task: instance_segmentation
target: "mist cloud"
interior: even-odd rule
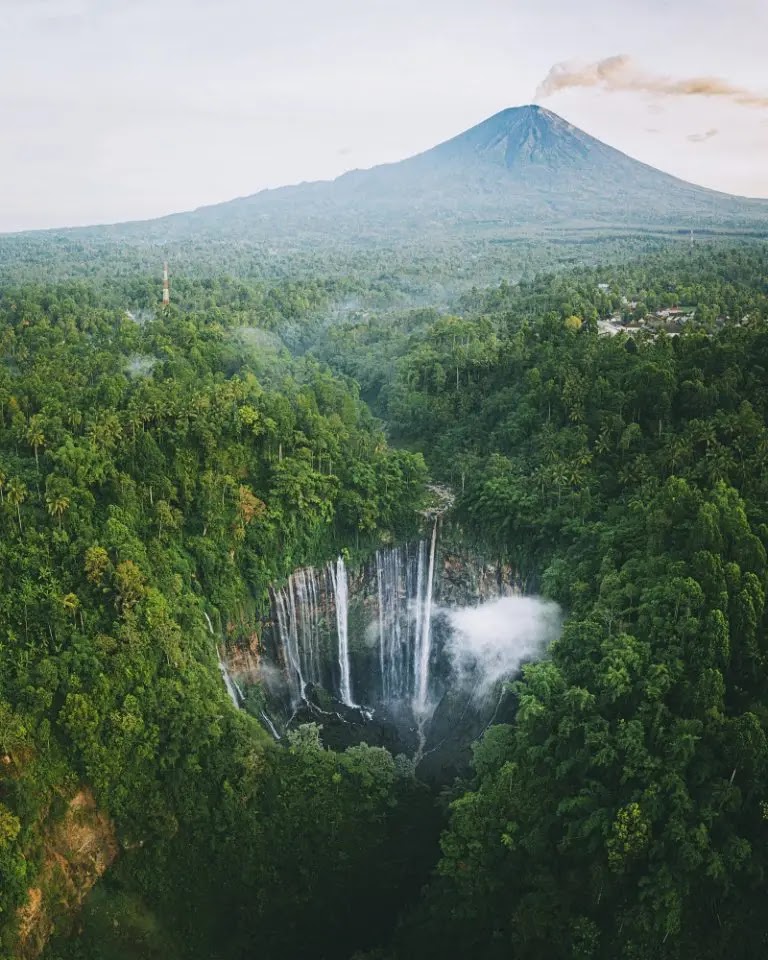
[[[563,90],[574,88],[599,88],[609,92],[640,92],[660,96],[678,97],[697,96],[723,98],[743,107],[768,108],[768,94],[763,93],[733,84],[721,78],[704,76],[678,79],[644,71],[629,55],[617,55],[587,64],[564,62],[555,64],[537,90],[535,99],[543,99]]]
[[[463,685],[474,689],[477,696],[485,694],[500,680],[515,675],[524,661],[541,658],[550,644],[560,634],[562,623],[562,611],[557,604],[534,597],[506,597],[477,606],[443,611],[451,627],[451,638],[447,647],[455,673]]]

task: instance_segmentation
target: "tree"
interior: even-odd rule
[[[138,565],[131,560],[126,560],[117,564],[115,571],[115,586],[117,593],[117,602],[120,610],[126,611],[134,607],[145,594],[145,577]]]
[[[9,503],[16,507],[19,529],[21,533],[23,531],[20,508],[22,503],[26,500],[28,493],[26,485],[23,481],[18,478],[12,478],[7,485],[7,495]]]
[[[53,517],[57,518],[59,527],[61,527],[63,516],[70,507],[70,498],[61,493],[56,494],[50,494],[46,495],[46,503],[49,514]]]
[[[33,447],[35,456],[36,468],[39,473],[39,461],[38,452],[39,448],[45,444],[45,436],[40,418],[34,415],[30,420],[26,434],[26,441]]]
[[[85,561],[84,566],[87,579],[94,584],[102,584],[106,574],[111,565],[108,552],[101,546],[95,545],[88,548],[85,555]]]

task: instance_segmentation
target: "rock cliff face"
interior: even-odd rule
[[[450,546],[440,551],[440,563],[436,585],[436,596],[439,605],[449,607],[472,606],[492,600],[499,597],[520,595],[527,593],[527,582],[508,564],[492,562],[480,552],[462,551]]]
[[[98,809],[92,793],[87,789],[81,789],[68,803],[63,817],[52,822],[44,832],[43,849],[43,865],[34,887],[30,888],[26,904],[19,912],[18,946],[15,955],[22,960],[31,960],[41,954],[53,931],[66,929],[71,924],[87,894],[115,859],[119,849],[113,825],[107,816]]]
[[[230,674],[241,687],[258,683],[261,675],[262,642],[259,630],[256,625],[250,625],[249,629],[244,632],[238,643],[227,645],[226,650],[226,663]]]

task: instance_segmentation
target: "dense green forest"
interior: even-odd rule
[[[293,362],[284,351],[244,346],[235,326],[190,310],[139,324],[120,311],[101,310],[88,288],[70,283],[61,287],[5,289],[0,300],[3,364],[0,374],[0,517],[2,524],[2,624],[0,707],[0,908],[7,955],[13,956],[14,914],[45,865],[44,821],[62,814],[64,799],[80,782],[88,785],[116,824],[123,855],[117,867],[130,894],[149,897],[165,923],[175,917],[204,957],[226,930],[229,955],[251,937],[288,951],[301,932],[282,918],[299,907],[317,919],[318,942],[335,937],[348,910],[359,936],[374,936],[381,920],[370,908],[387,873],[368,876],[369,860],[389,857],[402,888],[400,839],[389,841],[404,804],[420,805],[412,771],[381,751],[362,747],[340,756],[322,750],[310,730],[287,749],[276,748],[251,718],[232,710],[217,671],[215,645],[205,625],[205,611],[231,635],[253,630],[265,608],[267,585],[297,564],[338,549],[406,534],[422,494],[425,469],[421,456],[391,451],[353,389],[310,360]]]
[[[765,911],[768,774],[765,593],[768,562],[768,248],[717,243],[634,252],[547,273],[513,271],[499,286],[464,285],[449,302],[408,308],[397,271],[275,277],[178,276],[170,311],[157,310],[157,280],[137,271],[106,286],[102,277],[33,284],[25,266],[0,290],[0,604],[0,956],[35,956],[40,949],[18,911],[39,886],[55,925],[48,960],[149,957],[489,958],[755,958],[768,948]],[[268,606],[267,587],[298,566],[346,551],[360,555],[413,534],[429,471],[457,495],[450,523],[468,543],[481,544],[568,611],[563,636],[514,682],[515,721],[489,727],[464,778],[430,793],[409,760],[372,746],[325,750],[319,728],[303,725],[278,745],[226,698],[205,616],[229,639],[257,631]],[[114,826],[116,857],[78,914],[51,864],[53,826],[84,787]],[[679,305],[694,315],[678,337],[656,329],[601,337],[597,320]]]
[[[0,235],[0,282],[49,283],[77,279],[84,280],[99,291],[100,302],[123,307],[125,296],[155,305],[163,260],[170,261],[173,296],[180,292],[177,286],[232,284],[232,278],[250,287],[249,299],[281,282],[347,286],[347,301],[335,298],[336,307],[357,302],[375,308],[446,304],[473,287],[486,287],[504,280],[531,279],[541,271],[623,260],[688,244],[687,232],[669,231],[576,230],[541,236],[470,237],[404,241],[397,244],[382,242],[370,245],[324,242],[293,249],[245,238],[236,243],[222,239],[216,230],[200,230],[182,242],[171,237],[150,243],[139,231],[133,240],[105,235],[97,240],[86,231],[46,231],[16,235]]]
[[[708,320],[681,336],[598,337],[590,326],[601,299],[592,275],[481,296],[486,312],[472,324],[443,317],[412,337],[387,400],[402,435],[428,449],[433,468],[462,487],[456,511],[468,531],[539,575],[542,590],[569,609],[567,627],[546,661],[529,667],[515,687],[519,706],[514,726],[493,728],[476,750],[476,783],[454,801],[435,880],[401,938],[401,956],[630,957],[755,957],[765,953],[768,931],[760,906],[765,889],[766,789],[766,586],[768,413],[768,291],[765,249],[661,263],[653,261],[599,276],[664,299],[672,296],[740,318],[711,333]],[[567,320],[576,313],[586,321],[579,329]]]

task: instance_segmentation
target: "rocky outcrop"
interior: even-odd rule
[[[114,827],[110,819],[100,811],[90,790],[82,788],[69,802],[64,816],[46,828],[43,843],[43,861],[35,886],[29,889],[26,904],[20,909],[18,917],[18,944],[15,956],[22,960],[32,960],[40,955],[54,930],[71,924],[87,894],[115,859],[119,849]]]
[[[259,671],[262,653],[259,633],[254,629],[246,635],[241,637],[237,642],[227,645],[225,658],[228,671],[233,678],[241,687],[258,682],[260,675]]]

